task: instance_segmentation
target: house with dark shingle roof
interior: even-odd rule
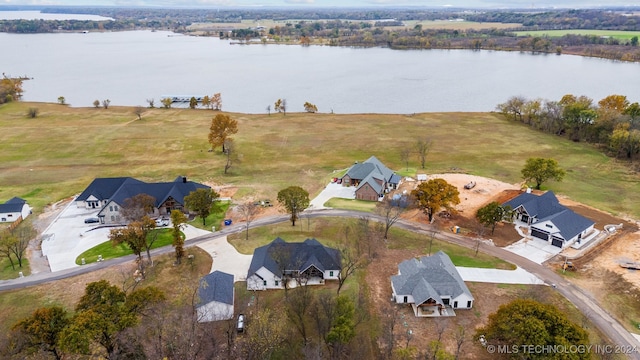
[[[18,223],[26,218],[31,213],[31,209],[26,200],[16,197],[15,197],[1,204],[0,205],[0,223],[13,223],[17,221]]]
[[[387,192],[398,187],[400,183],[401,177],[388,168],[374,156],[372,156],[364,162],[354,164],[341,179],[342,184],[346,186],[356,186],[356,199],[373,201],[377,201]]]
[[[279,289],[301,285],[324,284],[325,280],[338,280],[341,269],[341,259],[339,250],[324,246],[317,239],[308,239],[300,243],[288,243],[279,237],[269,244],[255,249],[247,277],[247,290],[256,290]]]
[[[432,256],[425,256],[404,261],[398,265],[398,275],[391,276],[391,284],[393,295],[393,301],[398,304],[410,304],[416,317],[424,317],[455,316],[454,309],[472,309],[474,298],[446,253],[440,251]]]
[[[230,319],[234,317],[234,275],[219,271],[215,271],[200,279],[198,291],[198,303],[196,307],[198,322],[207,322],[225,320]]]
[[[193,191],[200,188],[210,189],[210,187],[196,182],[188,181],[186,177],[179,176],[172,182],[146,183],[136,179],[127,177],[113,178],[96,178],[75,200],[77,206],[89,209],[100,209],[98,216],[102,224],[120,224],[125,221],[120,214],[120,210],[126,199],[141,194],[151,195],[155,200],[152,217],[170,216],[171,210],[180,210],[188,214],[188,210],[184,205],[184,197]]]
[[[579,242],[588,234],[594,230],[595,223],[591,220],[580,215],[560,204],[556,196],[551,190],[539,196],[528,192],[523,193],[511,200],[503,204],[503,206],[509,205],[513,209],[515,218],[529,225],[531,236],[548,242],[552,245],[558,247],[563,248],[570,245],[575,242]]]

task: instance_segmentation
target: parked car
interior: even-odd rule
[[[237,332],[240,333],[244,332],[244,324],[245,318],[243,314],[239,314],[238,316],[237,323]]]
[[[159,218],[154,221],[157,227],[163,226],[162,227],[170,225],[169,224],[169,219]]]
[[[84,219],[84,223],[87,224],[95,223],[99,223],[99,219],[96,217],[92,217]]]

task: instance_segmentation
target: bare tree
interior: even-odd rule
[[[429,237],[429,248],[428,255],[430,256],[432,253],[432,248],[433,242],[437,237],[438,231],[434,229],[428,231]]]
[[[246,233],[245,240],[248,240],[249,236],[249,228],[251,223],[255,218],[259,212],[259,208],[258,205],[251,201],[247,201],[237,207],[238,211],[243,217],[245,221],[246,225]]]
[[[308,332],[306,323],[308,322],[309,312],[314,300],[313,295],[309,286],[299,286],[296,288],[291,290],[289,294],[285,299],[285,308],[286,316],[302,336],[303,342],[306,345],[309,341],[307,332]]]
[[[155,100],[152,98],[148,99],[146,99],[146,101],[149,105],[149,108],[155,108]]]
[[[11,231],[14,236],[14,241],[10,247],[11,252],[17,260],[19,268],[22,268],[23,261],[29,242],[37,236],[37,232],[30,221],[25,221]]]
[[[400,322],[400,316],[399,307],[395,306],[391,303],[386,303],[383,311],[382,328],[382,339],[385,346],[385,359],[391,359],[393,355],[393,351],[396,345],[396,328]]]
[[[156,199],[152,196],[144,193],[140,193],[124,200],[120,210],[121,215],[127,220],[131,222],[134,221],[139,221],[145,216],[153,212],[155,207],[155,203]]]
[[[271,109],[271,105],[268,105],[266,108],[266,110],[269,116],[270,116]]]
[[[355,226],[356,231],[354,235],[349,235],[355,231],[350,231],[350,227],[345,227],[345,238],[344,245],[340,247],[341,261],[341,269],[338,275],[338,282],[337,295],[339,295],[342,288],[347,279],[359,269],[366,266],[365,254],[357,250],[358,236],[357,232],[362,228]],[[354,237],[354,241],[351,241],[350,237]]]
[[[460,358],[462,354],[462,348],[464,344],[467,340],[466,327],[467,324],[463,325],[458,325],[458,326],[455,332],[454,337],[456,344],[455,358],[456,360],[460,359]]]
[[[406,169],[408,172],[408,165],[411,153],[411,149],[410,149],[409,145],[405,144],[403,145],[402,145],[399,152],[400,158],[400,160],[406,165]]]
[[[134,112],[137,116],[139,121],[140,119],[141,121],[141,117],[144,112],[144,108],[140,107],[142,106],[137,106],[134,108]]]
[[[105,109],[108,109],[109,106],[111,101],[108,99],[106,99],[102,101],[102,104]]]
[[[432,141],[429,139],[418,139],[416,142],[416,152],[418,155],[422,169],[424,169],[426,164],[426,158],[432,146]]]
[[[409,207],[411,201],[409,197],[405,196],[395,200],[391,198],[387,197],[382,201],[377,203],[375,212],[383,218],[384,224],[384,239],[387,240],[388,238],[388,233],[391,227],[400,219],[400,215]]]
[[[238,156],[237,156],[235,143],[232,138],[226,138],[223,145],[224,153],[226,157],[226,161],[224,169],[224,174],[228,173],[233,164],[238,162]]]
[[[444,351],[444,347],[442,341],[443,335],[447,329],[449,324],[448,319],[436,318],[434,321],[434,327],[432,333],[436,334],[436,339],[431,342],[427,350],[426,355],[427,359],[435,360],[439,359],[440,354]]]

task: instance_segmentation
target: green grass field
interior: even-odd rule
[[[591,35],[601,37],[615,38],[621,40],[629,40],[633,37],[636,36],[640,37],[640,31],[625,31],[607,30],[573,29],[567,30],[550,30],[528,31],[519,31],[513,32],[518,36],[537,36],[541,37],[545,36],[550,37],[561,37],[565,35]]]
[[[323,205],[328,207],[341,209],[352,210],[367,212],[373,212],[376,206],[376,202],[367,201],[361,200],[350,199],[338,198],[332,198]]]
[[[295,227],[288,223],[282,223],[258,228],[250,230],[249,240],[245,240],[245,232],[229,235],[228,241],[242,254],[252,254],[255,248],[268,244],[278,236],[289,242],[301,242],[308,238],[316,238],[326,246],[341,247],[345,241],[345,228],[354,224],[355,219],[333,218],[316,218],[311,220],[303,219],[297,223]],[[391,227],[388,244],[390,249],[414,249],[418,251],[416,255],[425,255],[434,253],[441,250],[449,255],[453,263],[457,266],[506,269],[516,269],[513,265],[500,259],[481,253],[477,254],[472,250],[434,239],[431,244],[426,236],[401,229]]]
[[[75,263],[80,266],[84,257],[86,264],[92,263],[97,261],[99,255],[102,255],[103,260],[125,256],[133,253],[131,249],[124,243],[115,246],[114,247],[110,241],[107,241],[84,252],[77,257]],[[155,229],[149,236],[156,236],[155,233],[157,233],[157,238],[151,247],[153,249],[165,246],[172,244],[171,228]],[[143,257],[147,254],[143,252]]]
[[[22,261],[22,267],[19,267],[15,258],[13,256],[14,267],[12,267],[10,261],[6,258],[2,257],[4,258],[0,258],[0,280],[13,279],[18,278],[21,271],[25,277],[31,274],[28,260],[25,256]]]
[[[184,175],[193,180],[235,186],[242,197],[275,199],[278,191],[290,185],[303,186],[313,198],[330,179],[358,160],[362,161],[374,154],[392,169],[405,170],[399,154],[402,147],[411,146],[417,137],[429,138],[434,142],[427,159],[426,173],[464,172],[512,183],[521,182],[520,170],[528,157],[553,157],[568,172],[563,182],[543,184],[546,188],[577,201],[620,215],[640,216],[640,185],[637,174],[630,171],[627,164],[607,157],[589,145],[534,131],[521,124],[505,120],[501,115],[492,113],[424,113],[411,116],[386,114],[326,114],[322,113],[250,114],[228,113],[239,122],[239,131],[234,137],[240,160],[227,175],[222,174],[225,160],[219,149],[208,153],[207,132],[215,112],[196,109],[147,109],[138,121],[133,108],[112,107],[108,109],[72,108],[55,104],[31,103],[11,103],[0,107],[0,143],[9,144],[0,155],[0,202],[15,196],[24,197],[39,212],[45,205],[79,194],[95,177],[131,176],[147,181],[172,181],[177,175]],[[35,119],[26,118],[29,107],[37,107],[41,114]],[[418,158],[412,158],[408,167],[419,168]],[[236,196],[233,201],[244,200]]]

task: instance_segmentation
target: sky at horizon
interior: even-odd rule
[[[45,6],[137,6],[164,7],[264,7],[382,7],[405,6],[440,7],[475,8],[580,8],[595,7],[630,6],[638,6],[638,3],[628,0],[500,0],[0,0],[0,6],[5,5],[22,6],[26,5]]]

